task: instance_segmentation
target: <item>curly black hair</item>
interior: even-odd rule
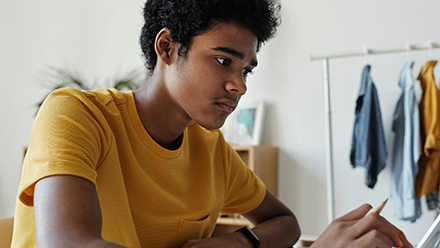
[[[152,72],[156,64],[157,56],[154,46],[156,36],[161,29],[166,28],[170,30],[172,40],[180,43],[178,54],[185,56],[189,49],[194,37],[210,30],[216,22],[238,21],[246,25],[257,37],[257,52],[263,43],[273,37],[280,22],[280,18],[279,14],[280,6],[275,0],[147,0],[144,7],[144,17],[145,23],[142,29],[140,40],[141,47],[145,57],[147,69]]]

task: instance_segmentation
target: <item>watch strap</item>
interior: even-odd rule
[[[260,241],[257,235],[247,226],[246,226],[234,232],[239,232],[244,234],[251,242],[252,243],[254,248],[259,248],[260,244]]]

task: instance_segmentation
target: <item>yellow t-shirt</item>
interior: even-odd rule
[[[220,213],[228,214],[249,212],[261,203],[265,195],[265,186],[248,168],[229,144],[227,144],[219,130],[207,130],[192,122],[184,132],[181,147],[176,150],[167,150],[156,143],[145,130],[138,115],[132,91],[125,93],[113,89],[109,90],[80,91],[72,89],[62,89],[54,92],[49,96],[39,111],[32,130],[29,148],[24,162],[21,182],[19,188],[12,247],[36,247],[33,205],[34,186],[37,181],[50,175],[74,175],[90,181],[96,186],[103,219],[102,235],[103,239],[128,247],[180,247],[189,239],[210,237]]]

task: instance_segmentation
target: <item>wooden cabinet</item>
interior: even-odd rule
[[[245,163],[265,184],[268,189],[276,196],[278,192],[278,148],[269,146],[232,146],[237,152]],[[230,233],[242,227],[246,226],[253,227],[253,225],[246,219],[239,215],[231,215],[219,217],[216,227],[212,236],[219,236],[226,233]]]
[[[278,185],[278,148],[269,146],[232,146],[237,152],[245,163],[265,184],[268,189],[277,197]]]

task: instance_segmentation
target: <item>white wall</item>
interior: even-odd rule
[[[274,145],[280,148],[279,196],[297,215],[304,234],[319,234],[327,225],[325,157],[325,130],[323,78],[322,62],[310,62],[309,55],[361,51],[364,45],[373,48],[404,47],[406,42],[423,43],[429,39],[440,42],[439,26],[440,22],[440,2],[432,0],[405,1],[389,0],[354,1],[346,0],[283,0],[283,23],[276,37],[263,48],[259,55],[259,65],[254,74],[249,78],[247,95],[243,99],[244,103],[263,98],[268,104],[263,140],[263,144]],[[41,84],[48,66],[70,66],[83,72],[88,78],[99,77],[109,77],[119,72],[142,67],[138,42],[138,35],[142,23],[141,12],[142,0],[55,1],[51,0],[32,1],[16,0],[0,0],[0,217],[13,216],[16,193],[19,181],[23,146],[27,145],[35,109],[32,105],[39,101],[46,93]],[[335,162],[336,215],[339,216],[366,202],[374,205],[389,196],[390,176],[390,165],[381,173],[374,191],[364,185],[364,169],[352,169],[348,161],[355,106],[361,71],[366,61],[361,58],[335,59],[330,62]],[[390,158],[393,138],[391,131],[392,113],[400,91],[397,85],[398,75],[406,59],[406,54],[368,56],[372,68],[372,76],[378,88]],[[412,243],[418,242],[434,218],[434,213],[427,211],[424,204],[422,218],[413,224],[396,220],[393,216],[392,201],[382,212],[384,216],[404,231]],[[427,52],[413,52],[411,56],[415,60],[414,77],[428,58]],[[440,58],[440,49],[432,52],[432,58]]]
[[[43,99],[48,90],[43,86],[48,78],[47,74],[53,66],[72,69],[80,72],[91,81],[95,79],[108,79],[128,72],[134,69],[143,69],[143,63],[138,42],[139,33],[143,23],[141,14],[143,4],[142,0],[123,1],[119,0],[94,1],[78,0],[74,1],[56,0],[27,1],[23,0],[0,0],[0,127],[0,218],[14,215],[15,199],[20,178],[23,147],[27,146],[36,109],[35,104]]]
[[[270,104],[263,142],[279,146],[281,150],[280,173],[281,198],[291,207],[298,217],[304,233],[318,233],[323,230],[327,222],[325,158],[325,128],[323,68],[321,61],[312,62],[309,58],[311,54],[329,54],[354,51],[361,52],[364,45],[374,48],[405,47],[405,42],[422,43],[429,39],[440,42],[439,24],[440,18],[437,11],[440,7],[440,2],[423,0],[419,1],[395,1],[387,0],[359,1],[339,0],[301,1],[283,0],[283,23],[276,38],[268,43],[259,56],[261,66],[250,81],[247,100],[254,98],[265,98]],[[336,206],[336,215],[339,216],[366,202],[374,205],[388,197],[390,182],[390,163],[380,176],[374,191],[364,186],[364,169],[351,169],[349,162],[349,155],[355,106],[362,68],[365,64],[364,57],[359,58],[336,59],[330,61],[330,72],[333,118]],[[372,76],[378,89],[383,116],[390,162],[393,136],[391,132],[391,122],[395,104],[400,92],[397,82],[398,76],[406,60],[407,54],[398,54],[369,56],[369,61],[372,66]],[[418,242],[434,217],[434,213],[428,213],[424,205],[422,218],[413,224],[396,220],[393,216],[392,202],[381,212],[393,223],[402,229],[412,242]],[[415,59],[414,76],[417,76],[421,68],[428,58],[427,52],[414,52],[411,57]],[[440,50],[432,51],[433,58],[440,58]]]

